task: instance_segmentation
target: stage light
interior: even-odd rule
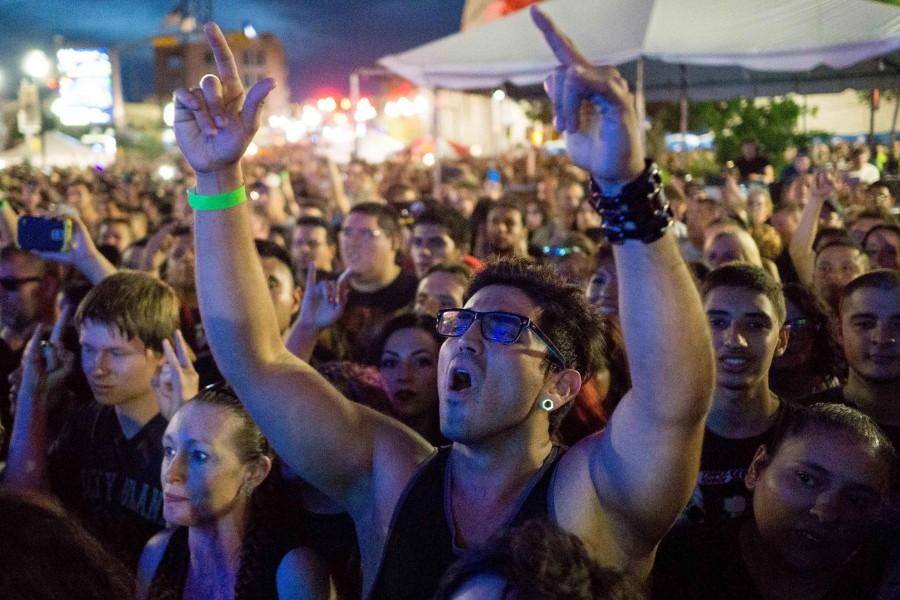
[[[42,79],[48,76],[50,72],[51,66],[50,62],[46,54],[40,50],[31,50],[26,54],[22,64],[22,68],[26,75],[34,79]]]

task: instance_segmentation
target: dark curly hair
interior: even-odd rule
[[[477,274],[469,286],[464,298],[466,302],[480,290],[491,285],[509,286],[521,290],[540,310],[535,322],[541,330],[554,344],[565,360],[567,366],[579,372],[585,381],[606,365],[606,339],[601,316],[589,304],[582,289],[564,282],[551,267],[535,264],[520,258],[502,258],[489,262],[483,271]],[[562,419],[571,407],[571,402],[551,413],[551,431],[555,431]],[[549,370],[555,367],[549,353],[545,358],[545,368]]]
[[[396,315],[383,324],[379,330],[369,349],[369,364],[379,367],[382,354],[389,338],[396,332],[403,329],[420,329],[429,334],[437,343],[439,348],[445,339],[437,333],[435,317],[430,315],[421,315],[408,312],[404,312]]]
[[[721,266],[709,272],[703,280],[701,286],[701,295],[705,300],[712,290],[719,287],[733,287],[747,289],[764,295],[770,299],[780,326],[784,323],[786,316],[786,307],[782,287],[767,271],[754,265],[732,262]]]
[[[514,598],[518,600],[542,600],[550,598],[558,600],[639,600],[648,598],[636,583],[621,573],[602,567],[590,558],[581,539],[542,519],[533,519],[516,528],[502,532],[452,565],[442,579],[434,600],[449,600],[462,585],[475,576],[487,574],[497,575],[507,582],[502,598]]]
[[[846,365],[841,348],[833,331],[829,308],[813,291],[799,283],[788,283],[783,286],[783,293],[786,301],[793,303],[810,322],[815,329],[815,334],[809,364],[814,366],[820,376],[842,378],[846,375]]]

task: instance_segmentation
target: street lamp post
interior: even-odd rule
[[[31,50],[25,55],[22,65],[22,70],[27,77],[21,79],[19,88],[17,122],[19,129],[25,137],[26,148],[29,164],[33,156],[33,144],[34,136],[42,132],[42,110],[39,90],[37,82],[42,81],[50,74],[51,64],[45,53],[40,50]],[[44,151],[42,143],[42,155]]]
[[[19,131],[23,134],[25,139],[27,162],[32,163],[33,153],[34,136],[41,132],[41,113],[39,96],[37,87],[34,83],[23,78],[20,83],[18,95],[18,102],[17,123]]]

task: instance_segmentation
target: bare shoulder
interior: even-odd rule
[[[613,433],[606,429],[581,440],[566,452],[561,460],[553,485],[552,493],[554,518],[559,525],[579,537],[585,544],[592,557],[604,566],[643,574],[646,570],[648,560],[652,562],[654,544],[648,544],[637,535],[629,513],[620,509],[621,489],[613,489],[622,483],[609,477],[609,472],[627,468],[627,462],[617,455],[608,437]]]
[[[315,598],[334,598],[335,596],[326,563],[310,549],[305,547],[298,547],[289,551],[282,559],[278,567],[276,575],[276,582],[278,597],[282,600],[287,600]]]
[[[383,415],[378,415],[370,422],[373,427],[372,475],[364,489],[359,489],[353,494],[351,502],[347,507],[352,516],[356,528],[364,575],[371,577],[376,570],[390,531],[391,522],[405,491],[413,479],[437,449],[412,430],[395,420]]]
[[[603,431],[580,441],[568,450],[561,459],[553,481],[552,494],[553,517],[560,526],[578,536],[585,544],[594,559],[607,566],[622,568],[625,561],[620,541],[614,534],[614,519],[609,507],[602,500],[594,481],[597,470],[595,461],[602,460],[602,439]]]
[[[146,598],[151,583],[171,538],[176,529],[173,527],[161,531],[154,535],[146,544],[143,550],[139,561],[137,573],[137,592],[136,597],[140,600]]]
[[[408,484],[425,461],[436,452],[436,448],[411,429],[388,417],[383,417],[377,421],[375,443],[373,451],[373,472],[375,476],[372,488],[375,502],[390,514]]]
[[[357,523],[364,522],[381,523],[385,518],[389,520],[395,506],[407,485],[423,462],[435,452],[435,448],[415,432],[398,421],[367,407],[360,407],[370,439],[369,463],[366,467],[369,476],[355,485],[345,505]]]

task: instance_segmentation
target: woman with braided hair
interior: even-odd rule
[[[172,527],[154,536],[145,547],[138,570],[138,598],[147,600],[209,598],[277,599],[276,574],[282,557],[302,540],[302,535],[287,517],[283,491],[268,443],[234,394],[223,386],[212,386],[179,409],[168,425],[163,440],[164,455],[161,472],[164,495],[164,518]],[[307,561],[291,561],[304,569],[283,578],[296,588],[289,591],[307,598],[328,598],[330,585],[326,571],[312,555]]]

